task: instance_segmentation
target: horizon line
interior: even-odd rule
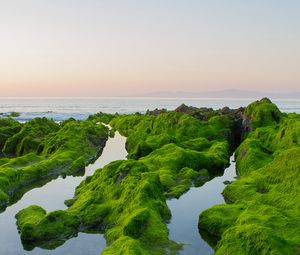
[[[0,99],[111,99],[125,99],[123,98],[132,99],[184,99],[207,99],[211,100],[226,99],[231,100],[229,99],[238,100],[256,100],[259,98],[257,97],[225,97],[179,97],[169,96],[171,97],[165,96],[0,96]],[[260,96],[259,99],[266,97],[269,98],[277,100],[299,100],[300,98],[300,97],[290,98],[285,98],[266,96]]]

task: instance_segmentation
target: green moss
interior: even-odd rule
[[[204,211],[199,217],[199,229],[203,229],[207,231],[217,237],[220,238],[224,231],[231,227],[233,225],[234,225],[238,217],[244,208],[240,205],[229,205],[224,204],[220,205],[217,205],[211,208]]]
[[[31,152],[38,153],[38,148],[43,139],[50,133],[58,131],[59,127],[54,121],[46,118],[36,118],[24,124],[19,132],[8,139],[7,140],[3,148],[3,152],[9,154],[17,156],[21,156]]]
[[[192,185],[200,186],[224,169],[229,164],[229,144],[232,140],[231,132],[235,122],[232,117],[219,115],[204,121],[181,112],[164,112],[156,116],[136,114],[130,115],[108,115],[102,114],[94,115],[89,118],[90,123],[107,122],[122,134],[127,136],[127,148],[130,160],[112,162],[103,168],[96,171],[93,176],[86,178],[77,188],[74,197],[66,201],[68,209],[64,211],[64,216],[76,215],[81,224],[76,231],[104,233],[109,247],[102,254],[175,254],[182,246],[169,240],[166,223],[171,217],[170,212],[166,204],[166,197],[178,197],[188,190]],[[52,232],[52,223],[48,223],[45,215],[35,227],[40,230],[39,237],[35,237],[35,233],[30,236],[21,236],[24,242],[38,241],[34,245],[42,247],[46,244],[42,241],[48,232]],[[47,155],[52,152],[59,152],[65,145],[70,153],[70,149],[64,142],[58,132],[47,139],[41,155]],[[61,240],[60,236],[64,236],[63,229],[57,228],[53,225],[57,235],[51,236],[54,243]],[[64,123],[63,127],[65,135],[73,121]],[[22,214],[18,217],[20,222],[27,220]],[[22,226],[18,227],[22,233]],[[76,132],[80,132],[79,128]]]
[[[207,121],[200,120],[184,113],[178,112],[168,112],[157,115],[159,116],[139,115],[130,115],[126,116],[122,115],[116,117],[109,123],[114,127],[122,134],[128,137],[126,147],[129,153],[128,158],[137,159],[145,156],[149,154],[153,151],[160,148],[165,144],[174,143],[186,148],[202,150],[202,148],[209,147],[209,142],[206,140],[227,140],[230,144],[233,140],[232,131],[234,124],[234,120],[232,117],[223,115],[213,117]]]
[[[2,210],[7,206],[9,199],[7,194],[0,189],[0,210]],[[1,178],[0,181],[1,183]]]
[[[262,99],[254,102],[247,106],[244,113],[246,117],[250,119],[253,128],[267,126],[275,124],[279,122],[282,116],[282,114],[279,110],[276,105],[271,102],[268,98],[264,98]]]
[[[299,115],[287,115],[279,114],[274,105],[266,100],[251,105],[246,109],[251,109],[256,120],[255,125],[256,129],[248,134],[248,138],[244,140],[237,150],[236,159],[240,177],[237,181],[228,184],[223,192],[226,202],[231,204],[215,206],[203,212],[199,218],[199,227],[215,235],[219,236],[220,240],[216,247],[216,254],[298,254],[300,243],[300,226],[296,223],[300,221],[300,199],[298,195],[300,191],[300,156],[300,148],[299,144],[300,128]],[[254,109],[255,105],[259,109]]]
[[[190,149],[198,151],[203,151],[209,149],[211,146],[212,142],[207,140],[205,137],[202,137],[198,138],[192,139],[185,141],[179,143],[179,146],[183,148]]]
[[[283,118],[279,124],[271,126],[259,128],[250,134],[250,138],[259,139],[264,146],[269,150],[273,151],[287,149],[293,146],[300,146],[300,121],[299,117],[290,118]]]
[[[122,237],[116,241],[108,248],[103,251],[102,255],[128,255],[145,255],[150,254],[152,253],[146,252],[143,248],[142,250],[140,240],[130,238],[130,237],[125,236],[123,237]]]
[[[239,175],[246,175],[250,173],[254,170],[258,169],[272,161],[272,152],[267,149],[261,144],[260,140],[254,139],[252,138],[248,138],[238,147],[235,154],[236,164],[237,171]]]
[[[102,125],[97,125],[90,121],[80,121],[70,120],[59,125],[52,121],[45,118],[37,118],[22,125],[17,133],[13,133],[6,141],[3,150],[6,153],[18,155],[17,157],[11,158],[1,159],[0,166],[0,189],[10,198],[4,200],[6,205],[14,203],[24,193],[28,190],[34,187],[34,183],[40,183],[41,180],[51,180],[51,178],[56,178],[60,175],[64,176],[84,171],[86,165],[94,160],[101,153],[106,141],[108,137],[108,129]],[[8,120],[1,123],[3,127],[15,125],[14,121]]]
[[[28,207],[26,211],[24,210],[20,211],[16,216],[16,217],[18,221],[18,225],[22,230],[27,226],[34,225],[38,223],[46,214],[46,211],[42,208],[36,205],[31,205],[33,206]],[[23,232],[22,234],[26,235],[27,234]]]
[[[21,128],[21,124],[18,122],[10,118],[0,118],[0,150],[2,155],[3,153],[3,148],[7,140],[14,135],[19,132]]]
[[[16,215],[17,223],[21,236],[22,240],[25,240],[24,244],[28,251],[34,248],[34,245],[32,245],[31,240],[33,240],[37,243],[41,243],[43,247],[49,247],[53,248],[56,246],[55,244],[59,245],[67,239],[77,235],[77,230],[80,224],[79,219],[75,216],[71,215],[64,211],[54,211],[48,214],[46,212],[44,209],[38,206],[31,206],[21,211]],[[56,242],[51,242],[54,238]]]
[[[202,181],[202,185],[206,181],[210,179],[213,175],[217,174],[217,170],[221,171],[228,165],[229,151],[228,143],[224,141],[225,142],[217,142],[211,143],[211,147],[207,150],[203,152],[187,149],[185,149],[174,144],[168,144],[154,151],[146,157],[140,158],[140,161],[147,165],[150,171],[158,172],[161,182],[168,197],[177,197],[177,198],[189,189],[193,183],[198,183],[199,186]],[[199,171],[203,169],[209,170],[207,171]],[[208,172],[212,174],[209,176]]]
[[[108,165],[104,168],[96,171],[94,176],[86,180],[77,188],[74,200],[69,204],[70,206],[64,213],[64,215],[76,215],[81,223],[81,230],[87,231],[106,231],[106,238],[108,243],[119,243],[119,239],[126,237],[129,243],[134,242],[137,238],[143,241],[138,242],[137,250],[144,250],[147,245],[150,246],[154,242],[163,249],[169,244],[168,237],[168,231],[164,222],[171,216],[166,205],[161,184],[157,175],[153,173],[145,172],[147,169],[143,164],[135,161],[119,161]],[[48,224],[47,220],[48,215],[44,215],[34,229],[40,231],[32,233],[29,237],[21,234],[23,241],[30,241],[33,239],[37,241],[44,240],[46,236],[55,231],[56,239],[63,235],[65,238],[65,230],[56,226],[55,224]],[[26,215],[30,214],[31,207],[25,209],[17,216],[19,229],[23,232],[22,222],[27,222]],[[59,222],[64,225],[66,219],[60,218]],[[40,236],[35,238],[36,233]],[[79,227],[75,230],[79,232]]]
[[[89,115],[88,120],[93,122],[96,123],[100,122],[102,123],[109,124],[110,121],[117,116],[119,115],[117,114],[109,114],[101,112],[98,113],[93,115]]]

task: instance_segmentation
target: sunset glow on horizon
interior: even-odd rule
[[[28,0],[13,0],[0,2],[0,84],[1,96],[131,96],[158,91],[202,91],[232,89],[285,92],[299,91],[300,85],[300,18],[299,14],[300,2],[295,0],[287,1],[272,0],[262,1],[226,1],[168,0],[164,1],[158,0],[147,1],[133,0],[106,1]]]

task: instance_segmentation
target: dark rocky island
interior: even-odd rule
[[[36,204],[20,211],[16,216],[23,245],[28,250],[38,247],[53,249],[81,232],[94,233],[104,233],[108,245],[102,254],[175,254],[181,249],[181,245],[169,239],[167,223],[172,217],[165,199],[179,197],[193,186],[200,186],[216,176],[220,175],[229,164],[230,155],[235,152],[239,180],[228,183],[223,193],[227,203],[209,208],[199,216],[199,229],[205,232],[217,254],[298,254],[300,245],[300,212],[299,189],[300,149],[299,145],[300,129],[299,114],[283,114],[268,98],[250,104],[247,108],[214,110],[209,108],[198,108],[182,105],[173,111],[163,109],[128,115],[99,113],[91,116],[85,121],[70,120],[59,124],[47,119],[37,119],[21,124],[9,118],[0,120],[1,136],[0,142],[2,154],[1,162],[0,197],[3,208],[9,205],[19,189],[26,193],[26,187],[43,178],[60,174],[74,174],[83,170],[85,165],[99,155],[109,134],[113,135],[115,129],[127,137],[126,148],[128,152],[128,160],[115,161],[96,171],[93,176],[88,177],[77,187],[73,198],[65,201],[68,209],[48,212]],[[99,122],[109,124],[112,128],[111,132]]]

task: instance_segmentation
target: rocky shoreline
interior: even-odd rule
[[[194,186],[200,186],[223,172],[228,165],[230,154],[235,151],[239,176],[238,180],[228,184],[223,193],[228,204],[214,206],[201,214],[199,220],[199,229],[218,239],[217,244],[213,244],[217,254],[296,254],[299,244],[299,228],[292,223],[298,222],[299,208],[296,203],[299,180],[299,114],[282,114],[269,99],[265,98],[251,104],[245,108],[233,109],[225,108],[218,110],[207,108],[199,108],[182,105],[173,111],[161,110],[148,111],[144,114],[109,114],[101,113],[90,116],[87,121],[80,122],[80,133],[86,131],[87,144],[76,138],[66,150],[66,154],[72,148],[79,146],[78,152],[94,143],[94,138],[89,138],[90,132],[96,134],[95,126],[100,126],[104,142],[109,132],[96,123],[107,123],[113,128],[110,135],[116,130],[127,137],[126,144],[129,159],[112,162],[85,179],[76,189],[74,197],[66,201],[67,209],[49,212],[38,206],[31,206],[19,212],[16,216],[21,238],[25,248],[29,250],[38,247],[53,249],[80,232],[104,233],[108,246],[101,254],[176,254],[183,246],[169,239],[167,225],[171,215],[166,203],[166,198],[177,198]],[[87,156],[95,154],[95,150],[88,150]],[[80,155],[74,153],[73,160]],[[19,124],[13,123],[14,128]]]

